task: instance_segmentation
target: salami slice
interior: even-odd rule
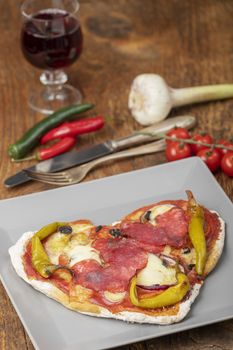
[[[220,222],[216,213],[211,213],[209,210],[205,209],[204,210],[205,223],[204,228],[205,233],[207,246],[209,247],[215,242],[218,237],[220,230]]]
[[[97,291],[103,291],[107,290],[113,292],[119,292],[124,291],[127,289],[129,281],[128,278],[130,278],[134,275],[135,271],[131,272],[132,268],[128,269],[123,266],[119,266],[114,263],[106,267],[102,267],[99,263],[93,260],[86,260],[81,262],[74,265],[72,269],[75,271],[75,283],[79,284],[87,288]]]
[[[74,265],[72,269],[75,271],[75,282],[85,287],[98,291],[102,291],[107,290],[113,292],[119,292],[127,290],[130,279],[135,275],[136,271],[145,267],[147,263],[147,253],[140,248],[135,241],[131,240],[114,238],[104,239],[100,238],[93,243],[93,247],[100,252],[100,255],[105,264],[102,266],[94,260],[88,260],[82,261]]]
[[[98,239],[93,242],[92,246],[100,252],[101,257],[104,261],[108,263],[112,262],[120,264],[125,264],[127,263],[134,266],[138,269],[143,267],[146,263],[147,259],[145,252],[139,247],[137,241],[131,240],[124,238],[109,238],[107,239]]]
[[[156,224],[155,226],[149,223],[132,222],[128,221],[122,222],[121,227],[121,231],[124,236],[132,238],[139,242],[148,243],[152,244],[156,246],[170,245],[177,248],[184,246],[187,238],[188,224],[184,211],[180,208],[172,208],[172,209],[163,214],[156,216]]]

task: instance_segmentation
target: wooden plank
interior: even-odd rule
[[[229,82],[233,82],[233,30],[232,26],[233,4],[231,0],[120,0],[116,1],[112,0],[82,0],[81,5],[81,21],[85,42],[82,56],[68,71],[71,83],[82,87],[86,100],[96,104],[95,113],[100,113],[109,117],[105,129],[93,135],[87,135],[80,138],[79,145],[80,149],[89,144],[123,136],[141,128],[131,116],[127,106],[128,95],[132,79],[140,73],[153,72],[162,75],[172,87],[180,87],[205,84]],[[27,63],[21,54],[19,42],[20,22],[19,1],[9,0],[0,4],[1,19],[0,24],[0,83],[1,87],[0,96],[1,115],[0,122],[1,138],[0,159],[0,175],[1,185],[0,198],[8,198],[30,193],[46,190],[53,187],[44,184],[34,183],[9,190],[3,186],[3,180],[31,163],[17,164],[11,163],[7,154],[7,146],[20,137],[25,130],[44,117],[31,111],[26,104],[30,90],[39,88],[39,71]],[[213,349],[233,349],[233,324],[231,320],[218,324],[119,348],[117,350],[153,350],[178,349],[182,350]],[[233,133],[232,113],[233,107],[233,100],[184,107],[173,111],[171,115],[189,114],[197,116],[198,122],[197,130],[204,130],[211,133],[216,138],[230,138]],[[2,286],[0,284],[0,350],[19,349],[34,349]],[[100,167],[87,176],[86,181],[91,179],[142,168],[165,162],[165,157],[163,153],[121,161]],[[232,181],[219,171],[216,178],[227,194],[233,199]]]

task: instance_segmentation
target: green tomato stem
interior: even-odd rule
[[[233,147],[230,147],[219,144],[214,144],[216,143],[211,144],[199,141],[196,141],[192,139],[187,139],[172,137],[167,135],[163,133],[156,133],[142,132],[138,132],[138,134],[148,135],[153,137],[154,135],[158,139],[162,138],[173,141],[178,142],[186,143],[191,144],[202,145],[212,149],[216,148],[230,150],[228,151],[233,151]]]
[[[211,144],[199,141],[197,141],[190,139],[184,139],[172,137],[165,135],[164,134],[164,138],[170,140],[177,142],[181,142],[191,144],[202,145],[212,149],[216,148],[230,150],[228,151],[233,151],[233,147],[224,146],[224,145],[215,144]]]

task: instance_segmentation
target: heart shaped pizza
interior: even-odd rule
[[[222,253],[225,235],[224,222],[217,212],[208,209],[197,203],[191,192],[187,190],[188,200],[166,200],[139,208],[113,224],[96,226],[88,220],[80,220],[72,222],[55,222],[47,225],[36,232],[26,232],[9,250],[12,263],[18,275],[33,287],[72,310],[92,316],[113,318],[131,322],[161,324],[170,324],[182,320],[188,313],[193,302],[197,296],[206,277],[214,268]]]

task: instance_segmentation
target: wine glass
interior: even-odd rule
[[[81,92],[77,89],[70,85],[65,84],[68,79],[67,75],[62,69],[68,67],[78,59],[82,51],[83,38],[78,17],[79,8],[79,4],[77,0],[25,0],[22,5],[21,10],[23,21],[21,33],[21,45],[22,51],[26,59],[34,66],[44,70],[40,77],[40,81],[44,86],[41,91],[32,91],[28,101],[31,108],[44,114],[50,114],[55,110],[68,105],[80,103],[82,98]]]

